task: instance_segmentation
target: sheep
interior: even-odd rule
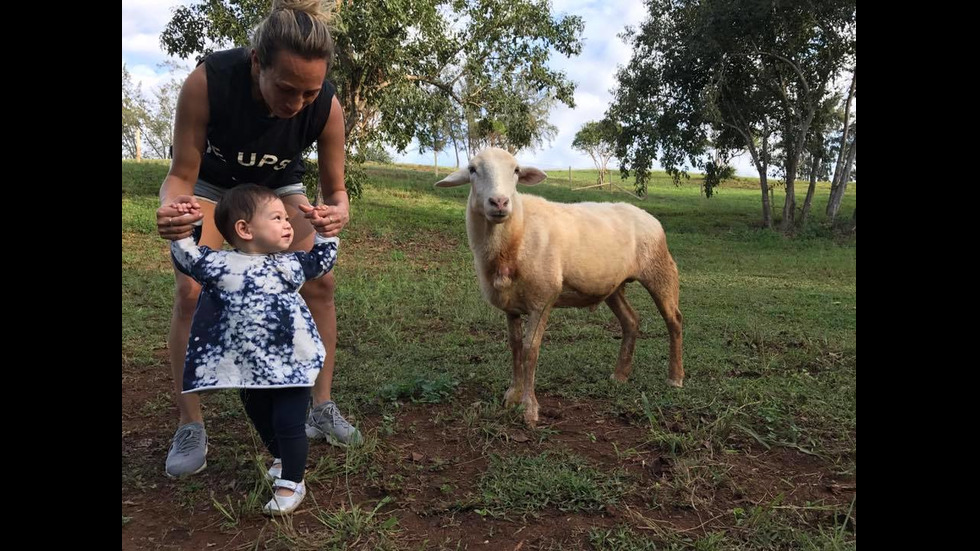
[[[638,280],[651,295],[669,330],[668,384],[678,388],[683,386],[682,342],[682,317],[679,307],[679,281],[677,267],[667,247],[665,234],[658,220],[645,211],[626,203],[555,203],[536,196],[517,193],[516,184],[535,185],[548,177],[540,169],[520,166],[512,155],[502,149],[488,148],[470,160],[468,165],[434,184],[438,187],[451,187],[472,183],[465,216],[468,239],[483,297],[493,306],[506,312],[513,363],[513,379],[503,398],[507,406],[524,404],[524,421],[533,428],[540,419],[534,389],[534,374],[544,330],[552,307],[596,307],[604,300],[622,325],[623,336],[618,361],[611,377],[620,382],[628,380],[640,321],[625,297],[625,284]],[[527,315],[527,327],[522,332],[522,316]]]

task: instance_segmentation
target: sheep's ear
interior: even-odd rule
[[[542,171],[533,167],[521,167],[519,173],[518,183],[528,186],[537,184],[546,179],[547,175]]]
[[[467,168],[463,168],[452,173],[442,180],[434,184],[435,187],[453,187],[465,184],[470,182],[470,176],[468,166]]]

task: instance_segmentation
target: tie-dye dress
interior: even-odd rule
[[[311,313],[298,291],[307,280],[318,278],[332,269],[336,260],[338,239],[317,236],[312,252],[287,252],[271,254],[252,254],[235,251],[216,251],[204,246],[198,246],[191,237],[172,242],[171,251],[177,268],[203,285],[191,326],[184,369],[183,393],[226,388],[253,388],[312,387],[325,358],[325,350]]]

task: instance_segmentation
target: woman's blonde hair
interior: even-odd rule
[[[307,59],[326,59],[329,68],[333,60],[334,46],[329,27],[333,19],[333,15],[329,5],[325,6],[323,0],[273,0],[271,13],[259,23],[254,31],[252,39],[252,48],[256,51],[261,68],[267,68],[275,61],[277,52],[285,50]]]

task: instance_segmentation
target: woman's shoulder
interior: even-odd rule
[[[308,127],[313,129],[313,134],[307,137],[312,141],[318,138],[326,124],[330,114],[336,92],[336,86],[326,78],[319,94],[313,105],[312,116],[312,124]]]

